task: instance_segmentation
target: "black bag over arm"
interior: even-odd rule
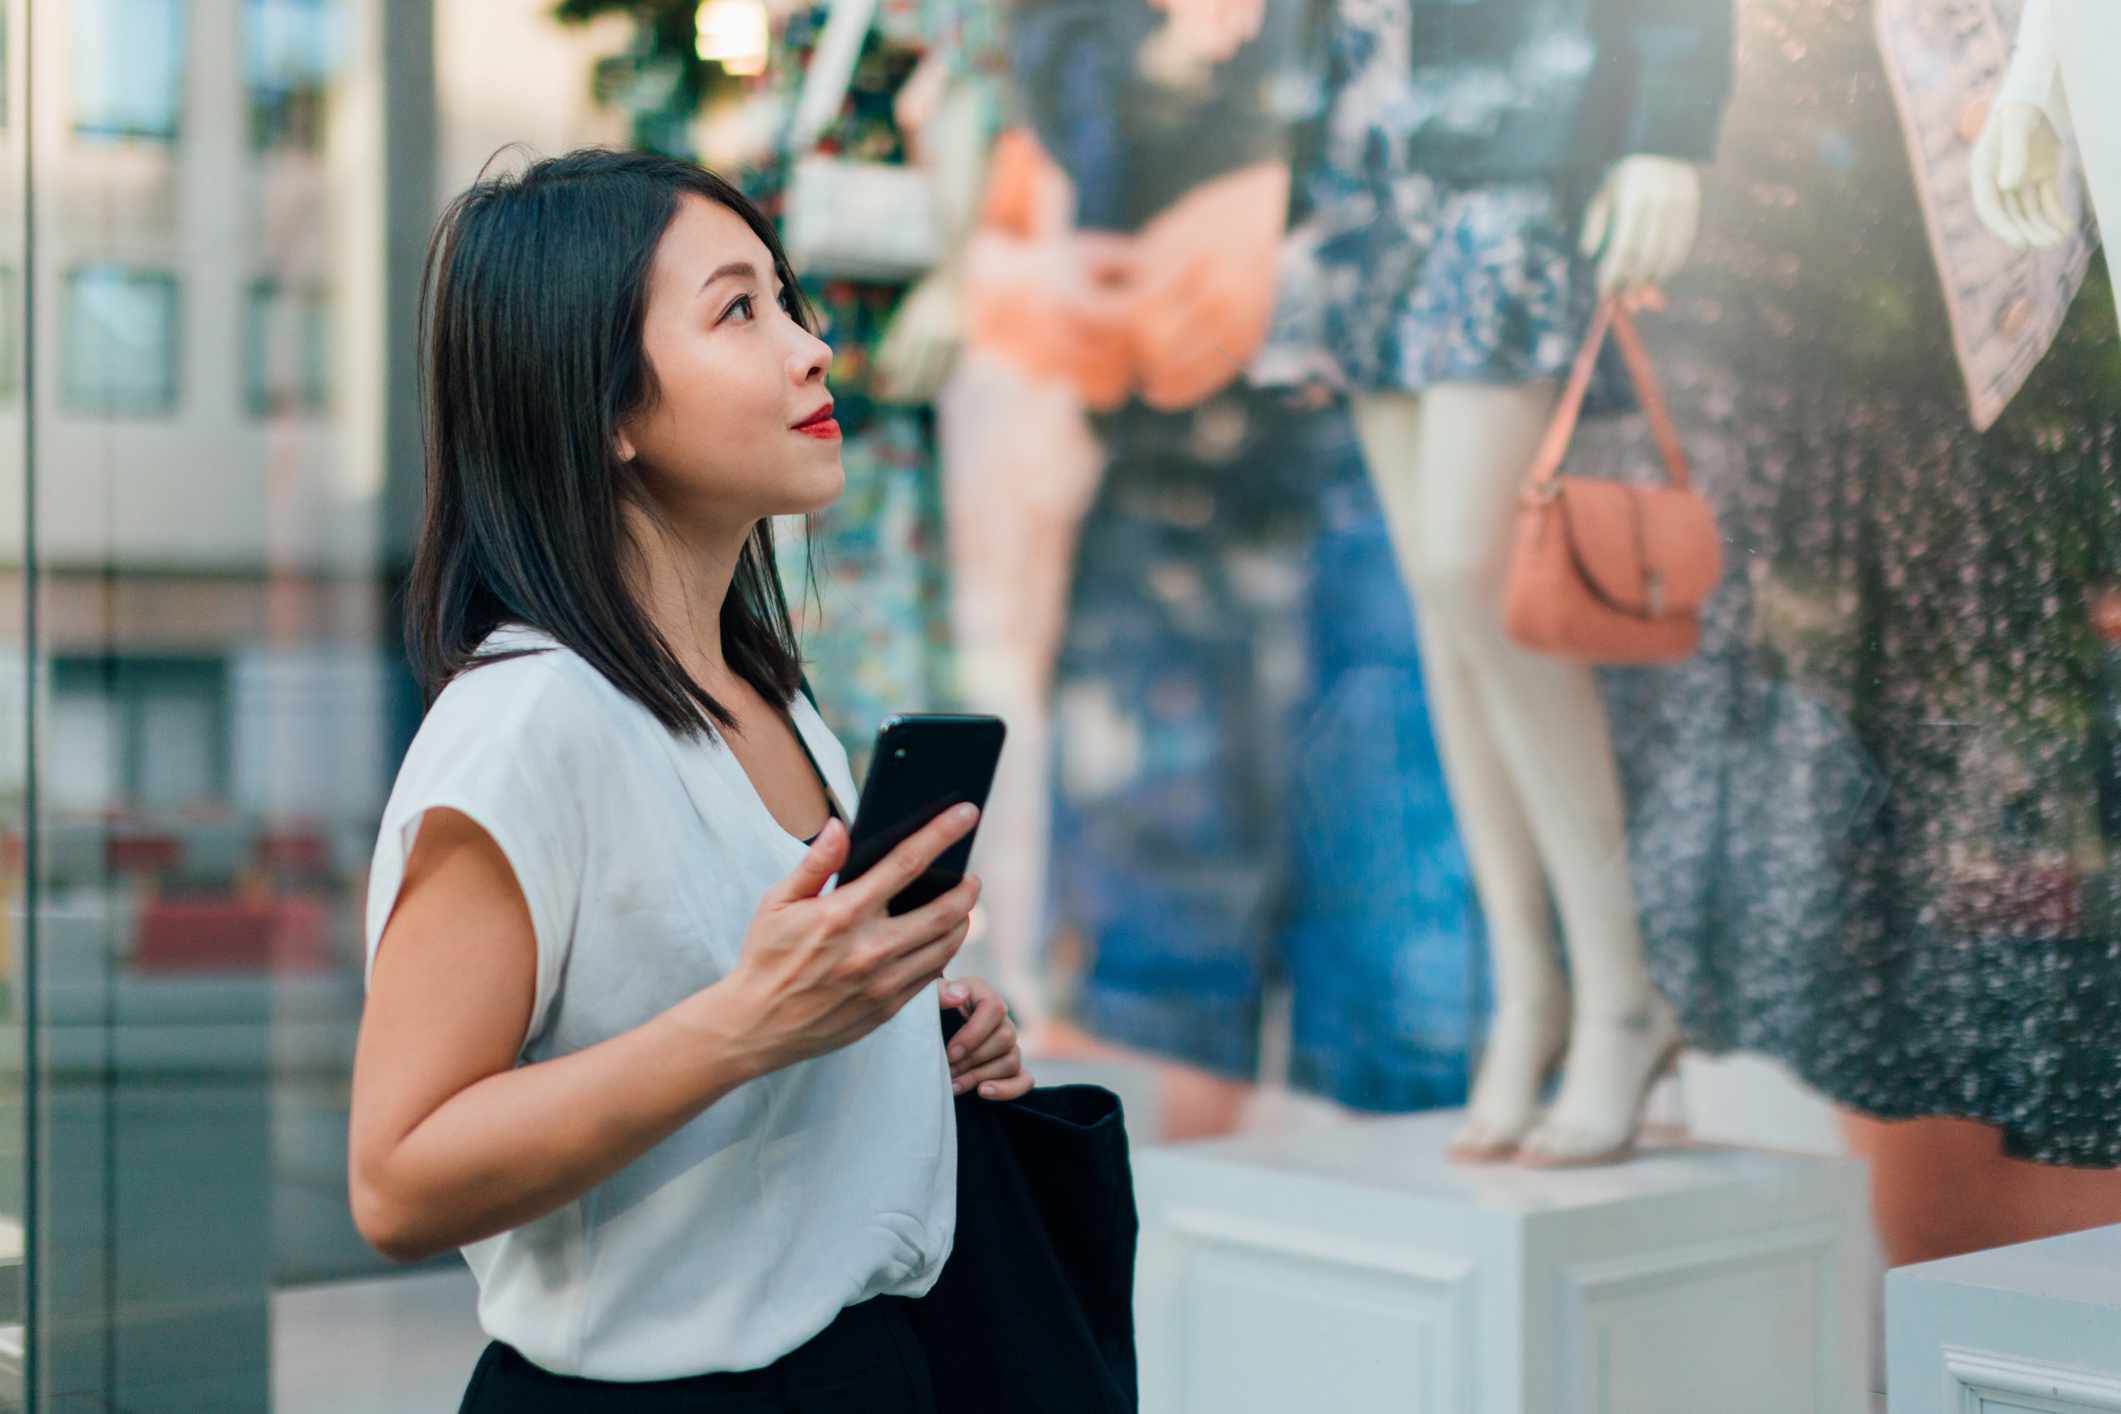
[[[1121,1103],[1101,1086],[1037,1087],[1017,1102],[992,1102],[972,1094],[958,1098],[958,1221],[953,1252],[932,1292],[914,1306],[914,1322],[929,1360],[939,1414],[1136,1414],[1138,1395],[1132,1301],[1138,1222]],[[946,1013],[946,1037],[962,1022],[956,1013]]]

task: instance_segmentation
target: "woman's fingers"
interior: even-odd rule
[[[958,1073],[997,1060],[1016,1046],[1016,1033],[1008,1023],[1007,1011],[1000,998],[989,989],[974,993],[976,1003],[971,1014],[950,1043],[948,1054],[954,1072]]]
[[[969,919],[959,923],[946,933],[912,952],[885,965],[878,973],[881,990],[891,997],[893,1014],[943,975],[969,935]]]
[[[1024,1069],[1021,1055],[1013,1050],[1008,1055],[989,1064],[956,1076],[953,1080],[953,1093],[961,1095],[977,1089],[983,1099],[1018,1099],[1033,1086],[1033,1079]]]
[[[925,946],[964,923],[980,895],[983,885],[977,875],[968,875],[948,892],[887,924],[887,954],[897,956]]]
[[[956,1062],[951,1069],[954,1075],[969,1074],[1019,1053],[1019,1039],[1014,1025],[1005,1021],[1001,1027],[976,1049],[965,1054],[962,1060]]]
[[[845,861],[848,839],[844,825],[836,818],[829,820],[808,851],[789,874],[767,894],[765,902],[770,905],[782,905],[816,897]]]
[[[850,884],[843,884],[838,891],[848,906],[863,912],[882,912],[890,900],[921,877],[931,863],[972,830],[980,814],[976,807],[968,803],[950,808],[893,848],[883,859]]]

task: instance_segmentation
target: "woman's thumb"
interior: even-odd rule
[[[846,828],[836,815],[828,821],[802,859],[783,881],[776,892],[779,901],[789,902],[816,897],[845,862],[848,840]]]

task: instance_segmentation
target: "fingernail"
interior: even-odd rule
[[[993,1098],[997,1092],[995,1085],[989,1083],[981,1085],[980,1090],[981,1095],[986,1098]]]
[[[944,1000],[952,1005],[964,1002],[966,998],[966,992],[964,987],[954,985],[945,989],[943,993]]]
[[[964,1054],[963,1046],[952,1046],[948,1053],[950,1059],[954,1062],[962,1059]]]
[[[964,1093],[966,1086],[964,1080],[954,1080],[952,1086],[954,1094],[960,1095]]]
[[[968,822],[977,818],[978,814],[977,807],[969,803],[964,803],[955,807],[953,814],[957,820]]]

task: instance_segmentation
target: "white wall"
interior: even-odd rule
[[[594,60],[623,49],[631,33],[631,22],[613,15],[586,26],[563,26],[550,19],[551,0],[483,0],[479,3],[436,5],[435,60],[439,119],[437,181],[441,203],[475,180],[493,154],[510,143],[524,143],[538,156],[554,155],[578,146],[623,143],[627,132],[621,115],[595,105],[590,88]]]

